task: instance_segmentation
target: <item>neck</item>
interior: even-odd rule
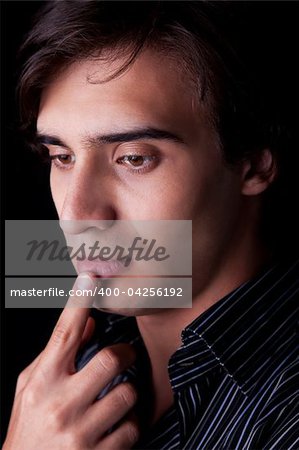
[[[150,359],[152,372],[152,380],[154,399],[154,407],[152,421],[154,422],[170,407],[173,402],[173,395],[168,374],[168,363],[171,356],[181,344],[181,331],[191,322],[198,317],[211,306],[243,283],[254,277],[268,259],[267,252],[257,243],[253,248],[252,243],[242,252],[236,252],[240,257],[228,258],[220,263],[218,268],[200,290],[193,298],[192,308],[180,309],[164,309],[151,315],[146,315],[137,317],[137,323],[148,353]]]

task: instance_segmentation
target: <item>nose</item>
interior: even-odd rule
[[[89,228],[96,228],[103,230],[111,227],[117,217],[115,202],[113,196],[113,182],[107,174],[99,173],[98,166],[94,164],[90,164],[86,163],[73,169],[67,185],[65,191],[61,209],[59,213],[60,225],[64,232],[70,234],[78,234]]]

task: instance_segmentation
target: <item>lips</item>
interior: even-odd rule
[[[76,260],[75,265],[77,269],[78,273],[85,272],[91,272],[98,276],[107,278],[115,276],[120,274],[124,272],[126,268],[122,262],[118,260],[113,260],[105,261],[97,259],[96,261],[90,261],[87,259],[82,261]]]

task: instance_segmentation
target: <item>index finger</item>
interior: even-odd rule
[[[91,306],[94,300],[93,296],[96,286],[96,280],[91,273],[83,273],[78,276],[72,291],[75,295],[80,293],[85,295],[78,295],[70,296],[66,305],[60,316],[41,358],[41,363],[46,366],[51,371],[59,370],[60,374],[63,369],[69,372],[74,366],[75,357],[80,345],[85,326],[89,316]]]

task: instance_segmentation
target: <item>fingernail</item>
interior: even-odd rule
[[[80,273],[77,279],[76,284],[77,289],[83,290],[92,289],[95,287],[95,280],[90,273]]]

